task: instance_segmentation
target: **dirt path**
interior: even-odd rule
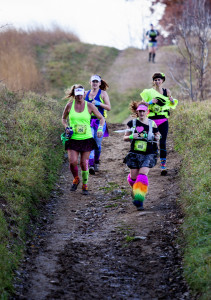
[[[28,245],[27,256],[18,274],[21,281],[17,285],[17,291],[13,299],[69,299],[183,299],[191,299],[188,289],[182,276],[181,260],[176,242],[179,226],[182,222],[182,218],[176,205],[176,199],[179,193],[177,183],[177,171],[179,160],[173,151],[171,141],[168,145],[169,153],[168,165],[169,171],[168,176],[161,178],[158,166],[151,170],[149,177],[150,186],[145,206],[145,211],[139,213],[132,204],[129,187],[126,180],[129,169],[121,162],[129,149],[129,144],[122,141],[122,136],[112,131],[116,129],[124,128],[124,125],[109,124],[110,137],[103,140],[103,154],[99,174],[89,177],[90,196],[82,196],[81,191],[81,185],[76,192],[69,192],[72,176],[69,171],[67,162],[63,165],[62,174],[56,190],[52,196],[52,201],[47,205],[46,214],[42,219],[42,225],[34,242]]]

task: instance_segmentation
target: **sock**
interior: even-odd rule
[[[83,184],[82,186],[82,190],[88,190],[87,184]]]
[[[73,182],[73,184],[77,184],[77,186],[80,182],[80,180],[79,176],[75,176],[77,177],[74,177]]]
[[[135,182],[133,186],[133,193],[134,197],[133,200],[133,204],[138,207],[143,206],[143,203],[145,199],[146,194],[148,190],[148,179],[147,175],[141,174],[140,173],[137,177]]]
[[[70,170],[72,173],[74,178],[77,177],[78,177],[78,166],[76,165],[77,166],[70,164]]]
[[[151,53],[149,53],[149,61],[151,61]]]
[[[87,184],[89,175],[89,171],[88,170],[86,171],[81,170],[83,171],[81,171],[82,177],[82,182],[83,184]]]
[[[131,187],[133,187],[133,186],[135,182],[135,180],[131,179],[130,173],[129,172],[127,179],[128,182]]]
[[[92,158],[90,159],[89,160],[89,167],[92,166],[94,166],[94,159]]]
[[[155,57],[155,53],[153,53],[152,61],[154,62]]]
[[[160,161],[161,165],[161,169],[165,170],[166,168],[166,158],[161,158]]]

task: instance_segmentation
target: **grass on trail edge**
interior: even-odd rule
[[[1,107],[0,116],[0,191],[0,238],[1,242],[0,249],[0,299],[7,299],[13,290],[13,281],[14,273],[23,254],[27,230],[27,226],[33,226],[32,220],[36,220],[39,210],[40,204],[48,199],[51,192],[58,177],[58,171],[62,163],[64,150],[60,140],[60,134],[62,133],[61,120],[62,111],[61,106],[57,101],[46,97],[42,97],[32,93],[28,93],[22,96],[13,93],[1,86],[0,89],[0,103]]]
[[[200,299],[210,299],[211,277],[211,255],[210,257],[211,249],[210,237],[211,225],[211,215],[210,186],[211,179],[210,168],[210,146],[211,142],[210,135],[210,120],[211,116],[209,112],[210,102],[209,100],[201,102],[193,103],[180,103],[170,119],[170,126],[173,131],[175,149],[181,154],[182,162],[180,169],[180,182],[181,194],[179,200],[185,215],[184,222],[182,228],[184,239],[184,274],[189,285],[193,292],[199,295]]]

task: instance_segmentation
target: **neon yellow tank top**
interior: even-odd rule
[[[75,100],[73,100],[72,106],[70,111],[69,114],[69,126],[72,127],[73,131],[73,135],[72,135],[71,139],[79,140],[83,140],[87,139],[92,138],[92,134],[91,130],[90,123],[91,116],[88,110],[88,104],[86,100],[85,102],[85,106],[83,111],[81,112],[80,113],[75,111]]]

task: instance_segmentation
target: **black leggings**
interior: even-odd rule
[[[158,129],[161,135],[160,144],[160,158],[162,159],[166,159],[167,154],[166,147],[166,143],[168,131],[168,120],[166,121],[160,125],[159,124]]]

